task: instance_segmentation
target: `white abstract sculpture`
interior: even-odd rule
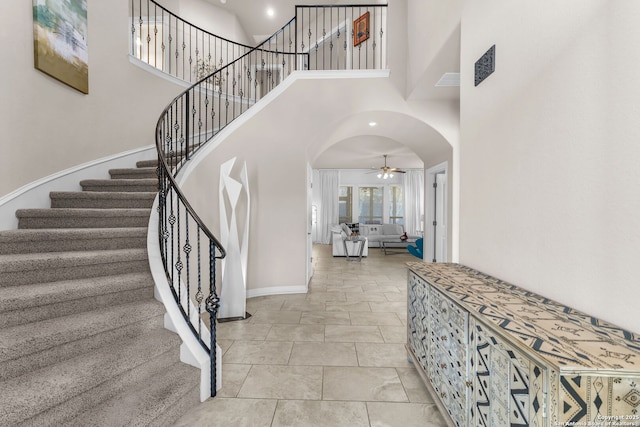
[[[221,303],[218,315],[218,319],[244,319],[246,315],[246,294],[250,203],[248,179],[246,164],[244,162],[240,174],[240,180],[232,179],[231,174],[236,158],[234,158],[221,165],[219,190],[220,202],[220,220],[221,242],[226,251],[226,256],[221,263],[222,283],[220,295]],[[244,224],[238,224],[238,218],[244,218]],[[244,198],[240,198],[244,189]]]

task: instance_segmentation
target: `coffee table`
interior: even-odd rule
[[[411,244],[415,244],[417,238],[413,237],[409,237],[408,239],[404,240],[397,238],[385,238],[381,240],[381,247],[385,255],[388,255],[404,253],[408,253],[407,246]]]

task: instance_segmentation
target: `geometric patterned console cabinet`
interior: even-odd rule
[[[489,427],[518,426],[640,426],[640,336],[462,265],[414,262],[408,264],[408,352],[425,383],[451,426]]]

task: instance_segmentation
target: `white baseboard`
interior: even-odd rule
[[[294,294],[303,294],[308,292],[308,286],[283,286],[263,288],[251,289],[247,289],[247,298],[251,298],[255,297],[275,295]]]

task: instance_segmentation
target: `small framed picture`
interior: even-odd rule
[[[367,12],[361,16],[354,21],[354,30],[353,34],[354,40],[353,39],[354,46],[357,46],[368,39],[370,34],[370,14],[371,13]]]

